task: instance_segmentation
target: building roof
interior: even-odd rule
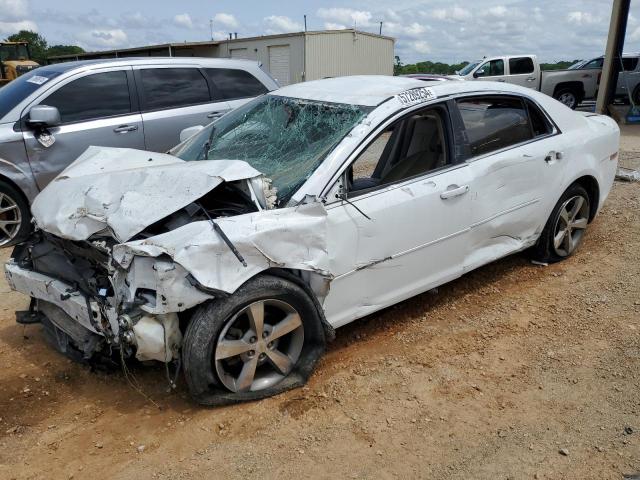
[[[48,57],[49,60],[64,60],[68,59],[110,55],[119,56],[150,50],[164,50],[208,46],[216,46],[258,40],[264,40],[309,35],[348,33],[371,36],[380,38],[390,40],[395,42],[395,38],[368,32],[352,29],[343,29],[341,30],[331,30],[315,31],[297,32],[260,36],[195,42],[176,42],[146,46],[107,50],[101,51],[86,52],[78,54],[69,54],[53,56]]]

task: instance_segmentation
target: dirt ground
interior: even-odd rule
[[[148,479],[259,478],[590,479],[619,479],[640,469],[640,184],[617,183],[605,207],[590,228],[581,250],[566,262],[546,267],[532,265],[520,254],[489,265],[454,282],[339,330],[336,340],[306,387],[255,403],[205,410],[190,402],[183,383],[174,393],[167,393],[164,368],[136,368],[134,373],[143,391],[159,405],[159,409],[131,387],[121,373],[97,373],[70,362],[46,345],[38,326],[21,327],[14,322],[14,310],[27,308],[26,297],[10,292],[3,279],[0,288],[0,479]],[[640,144],[636,152],[628,151],[622,160],[640,164]]]

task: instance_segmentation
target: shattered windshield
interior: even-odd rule
[[[185,143],[178,146],[170,153],[184,160],[243,160],[272,180],[273,186],[277,188],[279,205],[285,203],[302,185],[335,147],[364,117],[373,108],[353,105],[322,102],[270,95],[264,95],[231,112],[207,127]]]

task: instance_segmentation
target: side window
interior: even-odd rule
[[[145,111],[180,107],[210,102],[210,96],[207,81],[197,68],[167,68],[165,69],[146,69],[140,70],[142,97],[142,107]]]
[[[211,68],[205,70],[214,87],[214,100],[227,100],[259,96],[269,91],[262,83],[247,71],[234,69]]]
[[[553,132],[553,128],[551,124],[547,118],[539,108],[539,107],[532,102],[526,99],[527,110],[528,110],[530,122],[534,137],[536,137],[549,134]]]
[[[520,57],[518,58],[513,58],[509,59],[509,69],[511,75],[525,74],[529,74],[534,72],[534,64],[532,58],[528,57]]]
[[[126,71],[114,71],[85,76],[69,83],[60,88],[40,103],[56,107],[60,113],[62,123],[69,123],[122,115],[131,113],[131,105]]]
[[[622,69],[625,71],[635,71],[638,63],[638,57],[626,57],[622,59]],[[620,72],[620,64],[618,61],[618,68],[617,68]]]
[[[511,97],[495,96],[488,97],[476,97],[460,99],[457,103],[465,128],[472,156],[478,156],[532,139],[532,131],[528,121],[527,112],[521,99]]]
[[[482,77],[497,76],[504,75],[504,61],[500,59],[488,61],[484,64],[475,72],[474,77]]]
[[[451,163],[447,144],[446,109],[430,107],[392,124],[374,140],[367,147],[358,157],[348,171],[349,191],[356,192],[409,179],[443,167]]]
[[[604,59],[602,58],[598,58],[593,60],[592,60],[585,64],[582,68],[583,69],[601,69],[603,66]]]

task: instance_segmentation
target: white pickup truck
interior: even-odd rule
[[[601,68],[590,68],[542,71],[535,55],[514,55],[512,56],[503,56],[487,57],[483,59],[469,64],[457,73],[466,80],[486,80],[511,83],[531,88],[542,92],[558,100],[574,110],[582,100],[596,98]]]

